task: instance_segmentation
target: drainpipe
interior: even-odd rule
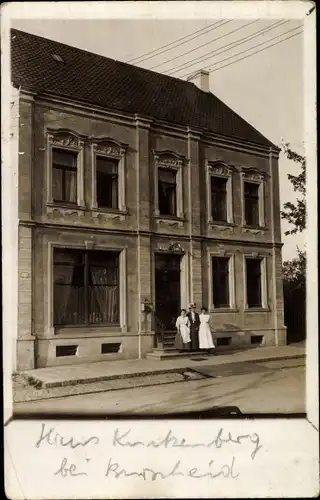
[[[136,206],[137,228],[137,262],[138,264],[137,269],[138,291],[138,359],[142,359],[142,349],[141,334],[142,328],[141,313],[141,272],[140,268],[141,264],[140,237],[140,155],[139,132],[139,121],[140,120],[136,119]]]
[[[276,257],[275,238],[274,203],[273,180],[273,159],[272,155],[273,151],[271,146],[269,152],[269,162],[270,184],[270,191],[271,213],[271,224],[272,246],[272,278],[273,300],[273,315],[275,334],[275,341],[277,347],[279,345],[278,330],[277,304],[276,273]]]
[[[189,241],[188,270],[189,274],[188,285],[188,303],[193,302],[193,267],[192,256],[193,252],[192,235],[192,208],[191,204],[192,196],[192,188],[191,186],[192,182],[191,170],[192,166],[191,155],[191,131],[188,127],[188,216],[189,222],[188,226],[189,230]]]

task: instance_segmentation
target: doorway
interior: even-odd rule
[[[175,330],[175,323],[180,311],[181,303],[180,269],[181,255],[171,254],[159,254],[155,254],[155,312],[157,328],[158,330],[169,331]]]

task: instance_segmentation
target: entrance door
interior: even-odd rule
[[[165,331],[175,330],[175,323],[180,310],[180,266],[181,256],[172,254],[155,254],[155,307],[156,323],[159,327]]]

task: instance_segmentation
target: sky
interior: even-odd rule
[[[280,146],[282,141],[289,142],[291,147],[300,154],[304,154],[303,137],[303,34],[298,34],[303,28],[300,19],[248,19],[244,20],[230,19],[183,20],[159,19],[91,19],[81,20],[43,19],[12,19],[12,27],[122,61],[128,62],[161,47],[164,52],[152,58],[149,53],[144,61],[133,63],[142,67],[185,79],[187,75],[199,69],[210,70],[210,91],[234,110],[276,145]],[[300,170],[298,165],[288,160],[281,153],[279,163],[281,204],[290,201],[294,202],[297,196],[287,178],[288,173],[296,175]],[[290,228],[286,221],[282,221],[283,260],[295,258],[297,244],[301,249],[304,245],[304,234],[285,236],[283,232]],[[249,57],[252,52],[267,47],[269,43],[255,47],[269,39],[271,44],[293,35],[297,35],[285,41]],[[261,30],[267,30],[255,38],[241,40]],[[191,34],[195,34],[177,43],[176,40]],[[239,46],[233,46],[237,41],[243,41]],[[171,43],[171,47],[163,47]],[[242,54],[236,54],[248,50]]]

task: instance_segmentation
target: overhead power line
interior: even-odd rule
[[[277,28],[289,22],[289,21],[286,20],[282,21],[277,21],[270,26],[261,29],[245,37],[236,40],[228,44],[209,52],[205,54],[199,58],[195,58],[188,61],[178,66],[174,70],[170,70],[170,72],[166,72],[167,75],[171,75],[194,65],[201,62],[211,58],[213,54],[218,55],[229,50],[249,41],[267,32]]]
[[[220,70],[221,69],[246,59],[254,55],[270,48],[290,39],[303,33],[303,29],[301,31],[283,39],[276,42],[254,52],[243,57],[214,69],[208,69],[209,73]],[[225,59],[216,63],[217,64],[218,64],[225,61],[231,58],[227,58]],[[185,75],[180,78],[184,78],[190,76],[191,76],[190,72],[189,74]],[[238,55],[248,51],[243,51],[243,52],[236,54]],[[301,28],[300,26],[296,28],[293,29],[295,29]],[[252,47],[252,48],[248,50],[251,50],[256,47]],[[231,57],[235,57],[237,55],[235,55]],[[284,35],[285,33],[281,34]],[[272,39],[268,40],[271,41]],[[289,30],[292,31],[294,30]],[[268,42],[263,42],[266,43]]]
[[[203,35],[228,23],[232,22],[232,20],[228,20],[226,21],[219,21],[199,30],[198,30],[165,45],[158,48],[148,52],[138,57],[132,59],[126,62],[133,64],[139,64],[144,61],[155,57],[169,51]]]
[[[240,27],[235,30],[230,31],[205,43],[179,55],[166,61],[162,63],[160,63],[148,69],[152,70],[158,68],[158,67],[166,64],[180,58],[197,50],[207,45],[225,37],[232,33],[232,34],[252,24],[259,22],[259,20],[254,20]]]

